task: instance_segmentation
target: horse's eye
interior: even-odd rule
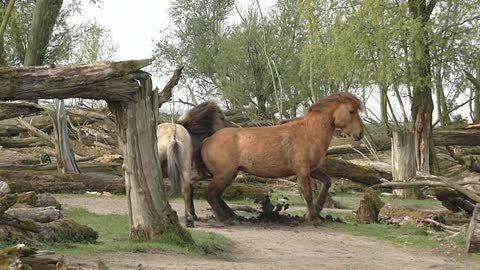
[[[352,110],[351,109],[350,114],[354,114],[355,112],[356,111]]]

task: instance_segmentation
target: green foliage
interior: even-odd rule
[[[207,0],[197,1],[175,0],[172,5],[170,15],[174,24],[174,31],[164,31],[156,46],[157,68],[165,72],[182,63],[189,66],[186,84],[193,94],[206,98],[219,97],[233,110],[248,110],[264,117],[278,116],[296,117],[299,105],[312,103],[319,97],[341,91],[351,91],[366,99],[372,94],[381,92],[382,120],[386,122],[399,119],[398,113],[388,106],[392,95],[407,105],[414,96],[417,104],[426,104],[426,110],[430,110],[431,94],[422,92],[434,89],[440,97],[437,101],[441,116],[449,115],[456,104],[457,97],[471,86],[464,78],[463,69],[475,71],[478,64],[479,46],[479,12],[480,0],[456,1],[432,1],[432,13],[428,10],[427,1],[410,1],[421,9],[410,9],[408,1],[389,1],[377,0],[351,1],[302,0],[298,1],[277,0],[267,16],[261,13],[254,0],[245,13],[233,8],[233,1]],[[407,114],[402,112],[402,120],[407,120]],[[218,17],[211,15],[220,10]]]
[[[72,0],[64,3],[57,18],[46,52],[44,63],[70,64],[91,63],[99,61],[106,61],[111,59],[118,48],[113,42],[108,30],[94,21],[78,24],[72,23],[72,18],[81,15],[82,5],[79,0]],[[35,1],[16,1],[15,7],[8,24],[4,39],[5,60],[7,65],[19,65],[24,63],[26,49],[28,45]],[[100,4],[102,1],[91,1],[92,4]],[[0,6],[0,12],[3,12],[4,6]]]

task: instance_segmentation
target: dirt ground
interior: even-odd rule
[[[108,253],[82,257],[66,257],[67,263],[96,269],[95,261],[102,260],[112,269],[206,269],[239,269],[243,270],[272,269],[370,269],[480,269],[480,266],[464,257],[460,258],[450,257],[430,251],[401,247],[376,239],[351,235],[320,227],[303,226],[291,227],[277,225],[267,226],[238,225],[225,227],[200,224],[195,230],[212,231],[227,236],[235,242],[237,247],[232,259],[227,260],[189,257],[168,252],[155,252],[149,253],[127,252]],[[66,206],[81,206],[99,214],[112,213],[126,213],[127,209],[126,200],[120,197],[72,197],[58,196],[59,201]],[[197,202],[198,216],[203,217],[210,213],[205,202]],[[178,201],[171,204],[179,213],[183,213],[183,205]]]

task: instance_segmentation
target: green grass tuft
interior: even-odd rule
[[[90,226],[100,234],[97,243],[82,243],[76,244],[64,243],[47,244],[41,248],[46,249],[59,253],[67,255],[87,255],[102,252],[130,251],[143,252],[154,250],[170,251],[178,253],[199,256],[212,256],[228,258],[233,249],[234,245],[231,240],[221,235],[209,232],[205,232],[194,230],[188,230],[194,241],[193,243],[184,240],[175,233],[166,233],[162,235],[157,239],[150,241],[130,241],[128,238],[129,227],[127,215],[117,214],[113,214],[101,215],[90,212],[83,208],[69,208],[63,209],[63,214],[66,218],[70,218],[82,224]]]

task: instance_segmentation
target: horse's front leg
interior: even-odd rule
[[[315,206],[313,202],[313,198],[310,180],[310,174],[308,170],[307,172],[303,173],[297,174],[297,180],[299,183],[301,190],[303,196],[306,202],[308,211],[306,215],[306,220],[307,222],[312,224],[316,224],[320,223],[319,212],[317,211]]]
[[[318,213],[320,213],[326,201],[328,193],[328,191],[331,185],[331,178],[326,174],[322,172],[318,169],[317,169],[313,171],[312,170],[311,177],[318,180],[322,182],[323,186],[316,200],[316,209]]]

